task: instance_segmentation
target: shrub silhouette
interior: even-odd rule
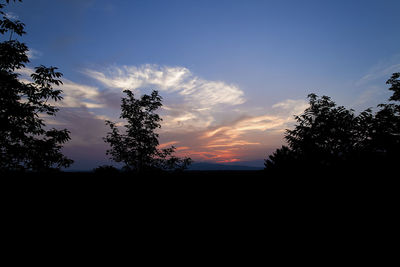
[[[285,138],[288,145],[278,149],[265,161],[266,170],[293,171],[305,171],[313,169],[331,169],[335,170],[352,169],[356,170],[360,168],[377,170],[382,169],[394,168],[394,162],[399,161],[400,143],[400,105],[393,103],[377,105],[379,109],[374,115],[369,108],[356,116],[353,109],[347,109],[342,106],[338,106],[327,96],[318,97],[314,94],[309,94],[309,106],[302,114],[294,117],[297,123],[293,129],[286,130]],[[388,89],[394,92],[388,101],[395,102],[400,100],[399,73],[394,73],[387,83],[392,86]]]
[[[160,123],[162,119],[155,111],[162,106],[162,100],[157,91],[153,91],[150,95],[143,95],[140,99],[136,99],[131,91],[125,90],[127,97],[122,99],[121,110],[121,118],[127,122],[124,126],[125,132],[121,133],[116,124],[110,121],[105,121],[111,130],[104,139],[111,147],[106,154],[111,155],[111,159],[117,162],[121,162],[125,164],[124,171],[133,171],[139,174],[164,170],[172,171],[184,170],[191,162],[191,158],[179,158],[173,155],[176,148],[172,146],[161,150],[156,147],[159,145],[158,137],[160,136],[154,131],[161,127]]]
[[[42,171],[57,170],[62,167],[68,167],[73,161],[65,157],[61,152],[62,145],[70,139],[68,130],[46,129],[42,115],[54,116],[59,109],[48,103],[49,100],[58,101],[62,99],[61,90],[54,90],[53,86],[62,84],[60,78],[62,74],[56,71],[57,67],[50,67],[40,66],[35,68],[35,72],[31,76],[33,82],[27,83],[22,82],[18,79],[19,75],[15,71],[22,68],[29,62],[27,54],[28,49],[26,45],[13,38],[13,36],[21,36],[25,34],[25,25],[19,21],[10,19],[3,10],[6,4],[0,4],[0,34],[4,36],[9,33],[9,39],[0,43],[0,163],[0,171],[14,171],[21,170]],[[11,1],[6,1],[7,5]]]

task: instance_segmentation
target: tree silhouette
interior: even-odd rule
[[[299,168],[298,163],[300,162],[298,156],[297,158],[297,154],[292,151],[288,146],[282,146],[282,147],[276,150],[273,154],[269,156],[269,158],[265,160],[265,166],[267,170],[272,171],[281,171],[290,168]]]
[[[400,158],[400,107],[399,103],[400,99],[400,73],[394,73],[387,83],[392,86],[388,89],[394,92],[389,99],[390,103],[377,105],[380,109],[376,114],[372,126],[371,141],[370,145],[375,156],[382,160],[390,164],[399,160]]]
[[[314,94],[309,94],[309,107],[300,115],[295,117],[297,124],[293,130],[286,130],[285,139],[287,140],[289,147],[284,147],[279,150],[266,162],[266,166],[281,165],[290,165],[297,168],[313,168],[332,167],[336,166],[351,155],[355,147],[350,144],[356,144],[355,139],[358,138],[356,132],[358,120],[354,114],[353,110],[348,110],[341,106],[337,106],[329,97],[325,96],[319,97]]]
[[[143,95],[140,99],[136,99],[131,91],[125,90],[127,97],[122,99],[120,118],[126,120],[125,128],[126,132],[121,134],[116,124],[110,121],[105,122],[112,129],[103,140],[111,145],[111,149],[107,150],[107,154],[111,155],[111,159],[117,162],[124,162],[126,171],[134,171],[138,173],[142,173],[157,170],[184,170],[191,162],[191,158],[179,158],[173,155],[175,147],[171,147],[159,150],[157,147],[159,143],[158,139],[159,135],[154,131],[161,127],[160,123],[162,119],[155,111],[162,106],[162,100],[157,91],[153,91],[150,95]]]
[[[393,95],[389,98],[389,101],[400,101],[400,72],[396,73],[393,73],[391,78],[386,82],[386,84],[390,84],[392,86],[388,89],[392,91],[393,91]]]
[[[288,145],[276,150],[265,162],[266,170],[290,170],[333,169],[356,169],[362,167],[369,169],[394,167],[392,163],[399,159],[400,145],[400,106],[394,103],[377,105],[380,110],[374,115],[369,108],[356,116],[353,110],[337,105],[327,96],[318,97],[314,94],[309,94],[309,106],[301,115],[295,116],[296,124],[293,130],[286,130],[285,138]],[[400,101],[399,73],[395,73],[386,83],[391,85],[390,89],[393,93],[389,101]]]
[[[0,6],[0,34],[4,36],[9,33],[9,39],[0,43],[0,163],[0,171],[26,170],[39,171],[47,171],[69,166],[73,161],[65,157],[61,152],[62,145],[70,139],[68,130],[45,129],[45,123],[42,115],[54,116],[59,109],[48,103],[49,100],[57,101],[62,99],[61,90],[55,90],[53,86],[62,84],[59,78],[63,75],[54,67],[39,66],[31,76],[33,82],[26,83],[19,80],[19,74],[15,71],[22,68],[29,62],[27,55],[28,47],[12,37],[16,35],[21,36],[25,33],[24,29],[25,25],[17,20],[11,20],[2,9],[7,5],[3,3]]]

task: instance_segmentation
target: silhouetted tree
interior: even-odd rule
[[[392,91],[393,91],[393,95],[389,98],[389,101],[400,101],[400,72],[396,73],[393,73],[391,78],[386,82],[386,84],[390,84],[392,86],[388,89]]]
[[[337,105],[327,96],[318,97],[314,94],[309,94],[309,107],[300,115],[294,117],[297,123],[293,130],[286,130],[285,138],[288,145],[276,150],[265,162],[266,170],[288,169],[292,171],[297,170],[309,170],[318,168],[331,169],[351,168],[355,169],[363,166],[367,169],[387,168],[391,164],[400,159],[400,105],[392,103],[378,105],[379,111],[374,115],[369,108],[356,116],[353,110]],[[395,73],[386,83],[392,86],[388,89],[394,92],[389,101],[400,101],[399,73]]]
[[[0,34],[4,36],[9,33],[9,39],[0,43],[0,160],[0,171],[6,171],[25,170],[46,171],[63,167],[68,167],[73,161],[65,157],[61,152],[62,144],[70,139],[68,130],[45,129],[45,125],[42,115],[55,116],[58,109],[47,102],[51,100],[56,101],[62,99],[62,91],[53,89],[53,85],[59,85],[63,82],[59,79],[62,75],[55,67],[48,67],[42,66],[35,68],[35,72],[31,76],[33,82],[28,83],[20,81],[16,70],[23,68],[29,61],[27,55],[28,47],[12,37],[16,35],[21,36],[25,33],[24,29],[25,25],[19,21],[10,19],[3,10],[6,4],[2,3],[0,7]]]
[[[265,167],[270,171],[281,171],[290,167],[291,168],[296,168],[299,166],[295,166],[299,163],[299,158],[298,158],[296,153],[295,153],[287,146],[282,146],[281,148],[276,150],[273,154],[269,156],[269,158],[265,160]]]
[[[382,160],[392,162],[400,160],[400,107],[399,103],[400,99],[400,73],[394,73],[387,83],[391,85],[389,90],[393,91],[393,95],[389,98],[390,103],[377,105],[381,109],[376,114],[373,121],[371,137],[371,147],[376,156],[382,159]]]
[[[139,99],[135,99],[134,95],[130,90],[125,90],[127,97],[122,99],[121,112],[121,118],[128,122],[124,125],[126,132],[121,134],[116,124],[110,121],[105,122],[112,129],[103,140],[111,145],[111,149],[107,150],[107,154],[111,155],[111,159],[117,162],[124,162],[126,171],[134,171],[140,173],[158,170],[184,170],[191,162],[191,158],[179,158],[173,155],[175,148],[174,146],[160,150],[156,147],[159,145],[158,139],[159,135],[154,131],[161,127],[160,123],[162,119],[155,111],[162,106],[162,100],[157,91],[153,91],[150,95],[144,95]]]
[[[327,95],[320,98],[314,94],[308,95],[310,106],[299,116],[295,117],[297,124],[295,129],[286,131],[286,139],[292,151],[298,155],[302,156],[297,159],[302,161],[302,166],[306,167],[311,164],[315,167],[316,163],[319,167],[337,165],[341,161],[346,159],[353,152],[355,141],[358,138],[355,131],[358,120],[354,114],[353,110],[348,110],[341,106],[337,106]]]

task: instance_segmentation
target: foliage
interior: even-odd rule
[[[391,103],[378,105],[379,111],[374,114],[368,109],[355,116],[353,109],[347,109],[342,106],[338,106],[327,96],[318,97],[314,94],[309,94],[309,107],[300,115],[294,117],[297,123],[293,130],[287,130],[285,135],[288,145],[276,150],[265,162],[266,170],[286,169],[297,170],[308,170],[314,168],[334,169],[343,168],[358,168],[363,165],[368,167],[388,165],[395,160],[399,159],[400,145],[400,110],[399,105]],[[389,101],[400,101],[399,73],[394,73],[387,83],[392,86],[388,89],[394,92]]]
[[[399,77],[400,79],[400,73],[394,73],[390,79],[386,82],[386,84],[390,84],[392,86],[388,89],[392,91],[393,91],[393,95],[388,99],[391,101],[400,101],[400,82]]]
[[[0,43],[0,164],[0,170],[5,171],[22,170],[45,171],[67,167],[73,162],[61,153],[62,145],[70,139],[68,130],[45,129],[45,123],[42,115],[55,116],[58,109],[47,102],[62,100],[61,91],[53,89],[54,84],[58,86],[62,83],[60,79],[62,75],[55,67],[40,66],[35,68],[35,72],[31,76],[33,82],[23,82],[19,80],[19,74],[15,71],[22,68],[29,62],[27,55],[28,47],[23,43],[12,39],[13,34],[20,36],[25,34],[23,22],[10,20],[2,9],[6,4],[0,4],[0,34],[4,36],[7,33],[11,34],[9,40]]]
[[[386,82],[392,86],[388,89],[394,92],[389,99],[390,103],[388,104],[381,104],[377,106],[381,109],[376,113],[373,123],[372,127],[373,131],[371,134],[371,145],[375,153],[386,154],[390,160],[399,160],[400,146],[400,106],[398,103],[400,100],[400,73],[394,73],[391,78]]]
[[[299,160],[296,154],[287,146],[282,146],[281,148],[276,150],[273,154],[269,156],[269,159],[265,160],[265,168],[271,171],[278,170],[282,170],[286,168],[284,167],[294,167],[299,161]]]
[[[124,169],[130,171],[135,171],[140,173],[158,170],[184,170],[191,162],[191,158],[179,158],[172,155],[175,151],[175,147],[166,148],[161,150],[156,147],[159,145],[158,136],[155,130],[161,127],[160,123],[162,119],[155,111],[162,106],[162,100],[157,91],[153,91],[150,95],[143,95],[140,99],[136,99],[131,91],[125,90],[127,97],[122,99],[121,112],[121,118],[127,122],[124,126],[126,130],[125,133],[121,133],[116,124],[110,121],[105,121],[111,130],[103,140],[110,144],[111,148],[107,152],[115,162],[123,162],[125,165]]]

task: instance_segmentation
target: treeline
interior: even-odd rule
[[[275,151],[265,162],[266,170],[270,172],[297,172],[306,173],[311,170],[358,171],[362,172],[377,171],[393,172],[400,161],[400,73],[394,73],[387,82],[393,94],[389,99],[389,103],[384,103],[377,106],[378,111],[374,114],[370,108],[356,115],[354,110],[339,106],[327,96],[318,97],[315,93],[309,95],[309,106],[302,114],[294,117],[297,123],[293,130],[286,130],[285,138],[288,144]]]

